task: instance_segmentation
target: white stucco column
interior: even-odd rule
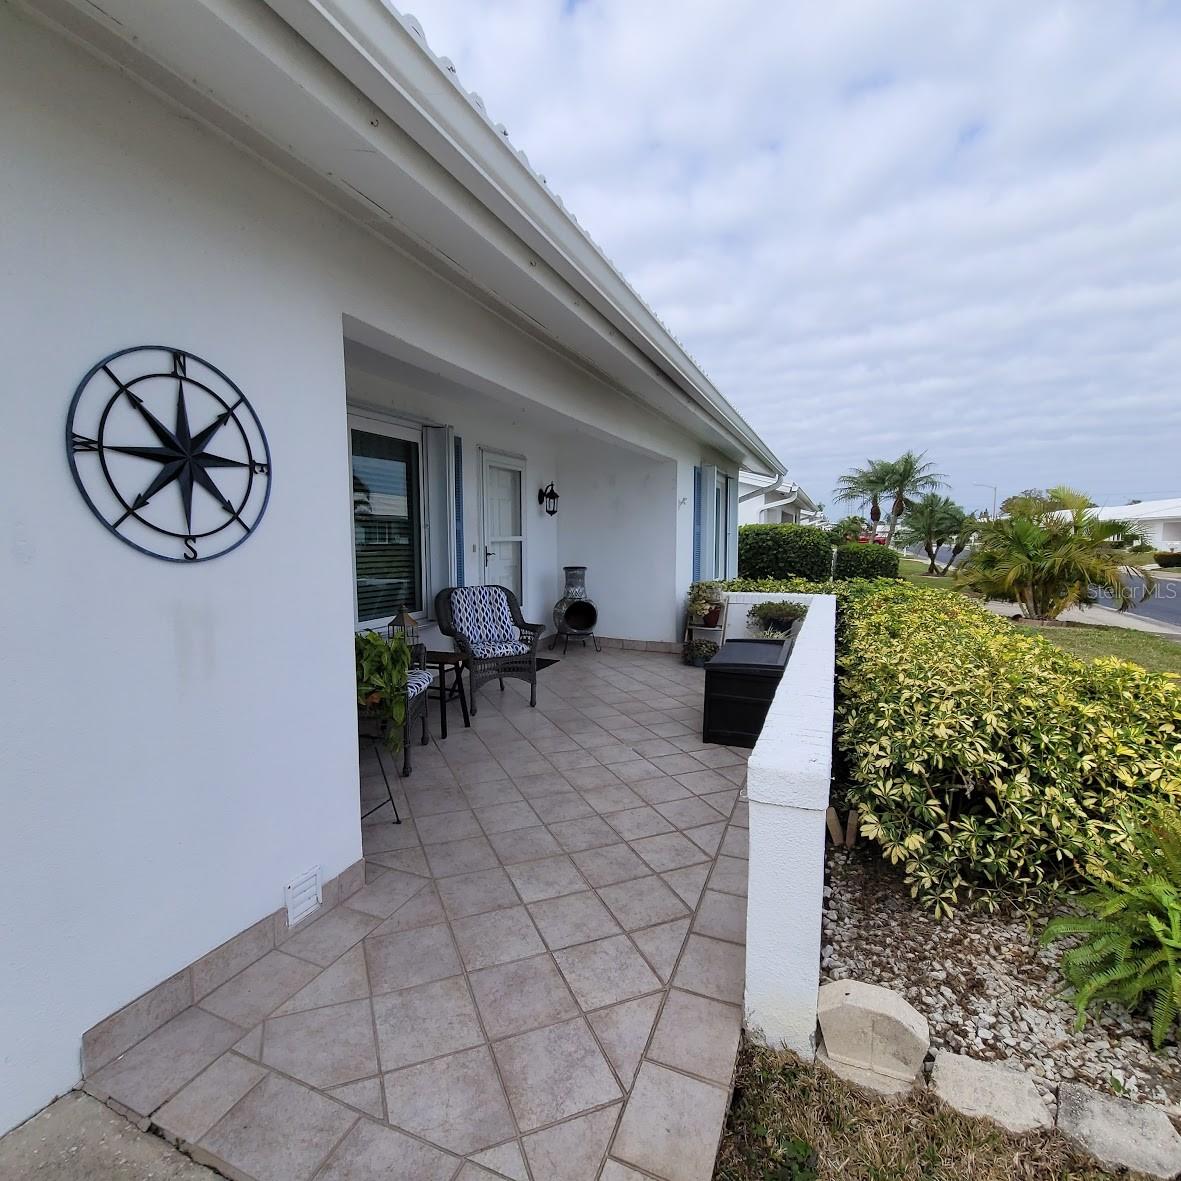
[[[774,1043],[810,1058],[814,1048],[824,880],[825,814],[829,798],[833,721],[835,599],[831,596],[811,596],[808,611],[748,767],[750,846],[745,1003],[748,1025]],[[744,603],[798,596],[760,594],[731,596],[731,612],[745,614]]]

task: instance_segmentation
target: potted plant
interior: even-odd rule
[[[688,595],[687,610],[691,621],[700,620],[700,626],[709,627],[717,627],[720,620],[722,605],[722,592],[719,583],[711,581],[701,581],[691,584]]]
[[[406,686],[411,654],[406,638],[398,634],[389,639],[374,631],[366,631],[355,635],[355,645],[358,711],[360,719],[385,725],[385,740],[390,749],[396,751],[401,747],[407,707]]]
[[[719,648],[717,643],[707,640],[693,640],[685,643],[683,647],[683,662],[696,667],[703,668],[709,659],[715,655]]]
[[[760,602],[751,607],[748,613],[748,624],[762,636],[770,638],[779,638],[789,635],[795,622],[802,619],[807,613],[807,605],[784,600]]]

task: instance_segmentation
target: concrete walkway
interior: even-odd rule
[[[1095,606],[1087,608],[1069,608],[1059,617],[1061,621],[1101,626],[1116,627],[1156,634],[1181,641],[1181,628],[1137,615],[1131,611],[1122,613],[1110,608]],[[983,604],[987,609],[996,614],[1008,617],[1020,614],[1020,609],[1015,603],[987,600]]]
[[[32,1119],[0,1138],[0,1177],[14,1181],[176,1181],[217,1181],[217,1175],[197,1164],[157,1136],[143,1132],[104,1105],[81,1092],[72,1092],[54,1102]]]

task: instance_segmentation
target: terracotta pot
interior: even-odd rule
[[[703,614],[703,626],[711,628],[717,627],[720,620],[722,608],[722,604],[715,604]]]

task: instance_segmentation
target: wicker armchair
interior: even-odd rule
[[[443,588],[435,598],[435,616],[439,630],[453,640],[469,671],[470,681],[470,709],[472,716],[477,713],[476,691],[480,684],[497,678],[503,691],[505,676],[520,679],[530,683],[530,705],[536,707],[537,646],[545,625],[526,622],[515,594],[502,585]]]

